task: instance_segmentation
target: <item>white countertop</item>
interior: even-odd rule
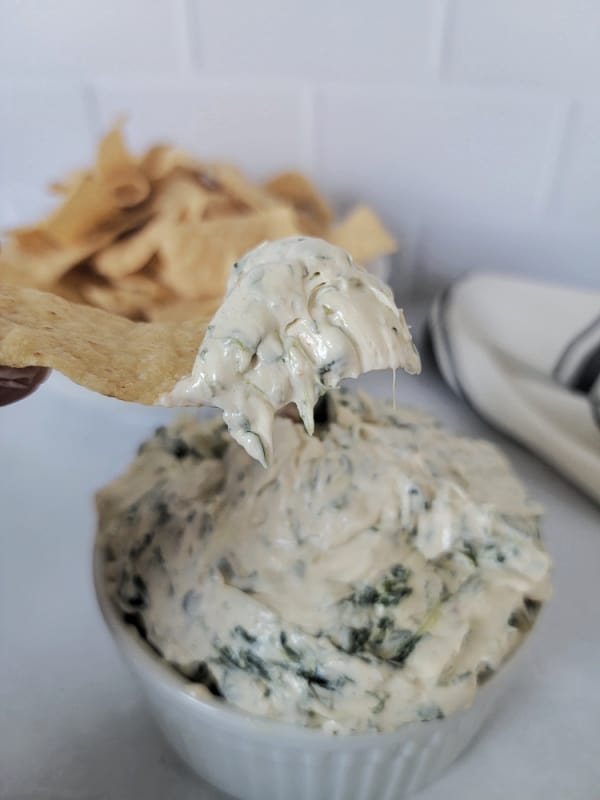
[[[139,441],[173,412],[165,409],[146,409],[95,396],[56,375],[32,397],[0,411],[0,787],[2,800],[133,800],[194,800],[224,798],[181,766],[157,731],[102,622],[92,590],[91,551],[94,528],[92,492],[125,467]],[[471,749],[439,782],[419,795],[419,800],[568,800],[600,799],[600,511],[537,459],[491,430],[451,393],[428,362],[420,379],[398,375],[398,401],[426,407],[457,432],[490,438],[501,445],[530,489],[546,508],[545,538],[555,561],[555,598],[547,608],[525,656],[523,670],[513,690]],[[390,394],[391,377],[378,373],[360,382],[375,394]]]

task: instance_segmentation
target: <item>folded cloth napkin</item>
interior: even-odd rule
[[[434,354],[441,372],[449,385],[485,419],[538,454],[600,504],[600,291],[576,289],[490,274],[468,274],[457,281],[436,298],[429,317],[429,328]]]

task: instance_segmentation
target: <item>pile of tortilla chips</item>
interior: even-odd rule
[[[331,209],[310,180],[298,172],[285,172],[257,186],[232,164],[200,161],[170,146],[156,145],[139,157],[132,155],[124,144],[120,123],[100,141],[96,162],[90,169],[75,172],[50,188],[63,197],[61,204],[46,218],[35,224],[11,230],[0,255],[0,282],[49,291],[75,303],[90,305],[133,320],[165,322],[207,315],[220,304],[230,267],[241,255],[263,241],[300,233],[321,236],[347,249],[360,264],[396,250],[396,242],[369,207],[359,206],[338,225],[333,225]]]

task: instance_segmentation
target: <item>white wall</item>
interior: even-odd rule
[[[39,186],[90,157],[97,137],[121,111],[129,114],[129,138],[136,148],[160,138],[173,140],[201,154],[236,159],[258,176],[288,165],[308,170],[329,193],[343,202],[362,197],[376,206],[404,243],[394,282],[399,288],[430,285],[438,277],[481,266],[557,277],[590,285],[600,283],[600,1],[589,0],[302,0],[0,0],[0,224],[12,224],[44,207]]]

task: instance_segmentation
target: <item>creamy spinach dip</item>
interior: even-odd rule
[[[367,371],[400,367],[413,374],[420,372],[420,360],[401,310],[396,307],[390,288],[354,261],[346,251],[321,239],[299,236],[262,243],[233,266],[223,303],[209,325],[190,375],[183,378],[159,400],[162,404],[180,406],[210,405],[219,407],[233,438],[265,466],[273,456],[272,434],[274,413],[291,402],[295,404],[308,433],[314,432],[313,409],[320,396],[345,378],[355,377]]]
[[[453,436],[422,412],[392,407],[340,389],[328,393],[317,407],[314,436],[288,418],[274,418],[274,449],[266,469],[234,442],[222,420],[180,419],[145,442],[127,472],[98,493],[99,539],[105,558],[106,576],[114,602],[157,651],[189,680],[192,694],[211,692],[237,708],[279,720],[338,733],[393,730],[406,721],[438,719],[470,703],[482,681],[499,668],[524,635],[549,592],[550,561],[539,535],[540,513],[498,450],[488,443]]]

